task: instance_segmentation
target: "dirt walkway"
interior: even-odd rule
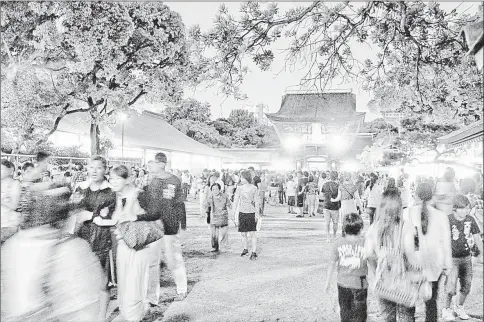
[[[195,321],[338,321],[336,282],[328,294],[324,294],[322,287],[327,266],[331,245],[326,243],[323,230],[324,224],[321,217],[299,219],[287,214],[286,207],[268,207],[262,230],[259,235],[259,259],[255,261],[240,257],[241,247],[239,234],[233,226],[230,230],[230,238],[231,250],[220,255],[212,266],[202,273],[201,278],[183,302],[173,302],[165,312],[163,320],[168,322]],[[482,286],[473,287],[469,302],[473,312],[482,316]],[[371,293],[368,302],[369,321],[378,321],[377,304]],[[475,268],[481,272],[477,274],[476,285],[482,285],[482,264]],[[423,308],[417,310],[421,321]],[[470,321],[480,321],[474,318]]]

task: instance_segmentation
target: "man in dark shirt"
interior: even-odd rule
[[[149,171],[152,176],[151,180],[142,198],[146,200],[140,200],[140,205],[146,204],[147,214],[151,220],[159,220],[163,223],[165,236],[161,239],[164,241],[166,259],[168,267],[173,273],[178,294],[175,300],[182,300],[186,297],[187,289],[187,281],[186,270],[183,258],[180,237],[180,228],[186,231],[186,213],[181,182],[179,178],[172,174],[166,172],[167,156],[163,153],[157,153],[154,161],[149,162]],[[156,305],[158,303],[160,292],[158,279],[160,275],[159,266],[161,259],[161,247],[154,247],[153,259],[150,265],[150,280],[155,279],[149,285],[156,285],[156,290],[149,290],[148,296],[151,303]]]
[[[340,202],[332,202],[331,198],[335,199],[338,195],[339,185],[337,181],[338,179],[338,173],[335,171],[331,171],[330,176],[330,181],[326,182],[323,186],[322,191],[324,198],[324,213],[326,218],[327,230],[327,242],[330,242],[330,226],[333,221],[333,227],[334,237],[336,237],[338,226],[339,212],[340,206]]]

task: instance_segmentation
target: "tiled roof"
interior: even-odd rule
[[[348,119],[348,117],[354,117],[356,112],[356,95],[349,92],[337,93],[309,93],[287,94],[283,96],[280,110],[276,113],[266,114],[269,119],[273,121],[298,121],[302,122],[321,121],[328,121],[332,118],[336,120]]]
[[[478,141],[482,141],[484,133],[483,124],[483,120],[476,122],[469,125],[439,138],[438,139],[439,143],[445,144],[453,146],[457,146],[468,143]]]
[[[161,115],[151,112],[145,111],[139,114],[133,110],[129,118],[125,121],[124,132],[124,143],[125,147],[152,149],[157,149],[169,151],[176,151],[218,157],[231,158],[226,154],[196,141],[187,136],[166,122]],[[59,130],[72,133],[83,134],[89,133],[89,121],[80,123],[78,118],[66,116],[59,125]],[[120,121],[114,126],[109,129],[114,133],[119,134],[119,139],[122,132],[122,125]],[[107,125],[101,125],[101,131],[107,130]]]

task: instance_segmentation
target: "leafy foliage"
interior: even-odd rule
[[[443,117],[465,123],[480,118],[482,114],[483,87],[482,76],[475,67],[475,63],[465,57],[466,47],[459,34],[464,25],[482,18],[482,5],[477,15],[458,14],[456,9],[446,13],[437,3],[417,1],[407,2],[374,1],[354,4],[349,2],[331,3],[317,1],[282,12],[275,3],[248,2],[241,5],[239,17],[235,17],[222,4],[211,29],[204,33],[198,28],[192,28],[190,36],[200,49],[214,49],[216,53],[205,61],[205,75],[207,80],[220,81],[222,93],[243,98],[240,87],[249,69],[247,62],[249,58],[263,70],[267,70],[274,60],[273,45],[280,37],[291,41],[285,52],[287,65],[294,66],[302,62],[306,72],[300,83],[304,87],[314,87],[324,91],[334,79],[361,84],[365,90],[372,91],[375,95],[370,107],[382,111],[392,111],[435,116],[434,120]],[[369,45],[375,55],[362,60],[358,48]]]
[[[191,70],[184,26],[179,15],[160,2],[145,3],[99,2],[1,2],[2,60],[2,125],[7,118],[15,119],[18,114],[26,115],[24,128],[13,122],[8,125],[18,129],[21,140],[39,138],[45,141],[56,129],[60,121],[65,115],[77,113],[89,113],[91,121],[91,153],[99,153],[99,122],[114,122],[113,118],[117,112],[130,108],[140,108],[139,102],[179,101],[184,86],[191,83]],[[39,129],[38,133],[32,132],[30,128]]]

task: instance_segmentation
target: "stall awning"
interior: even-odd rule
[[[482,141],[484,133],[483,128],[483,121],[481,120],[470,125],[453,132],[452,132],[447,135],[438,138],[439,143],[447,145],[451,147],[456,147],[464,145],[470,143]]]

